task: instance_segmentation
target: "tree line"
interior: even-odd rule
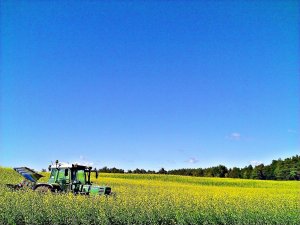
[[[269,165],[260,164],[253,167],[252,165],[246,166],[243,168],[236,167],[230,168],[225,167],[227,166],[222,165],[206,168],[186,168],[180,169],[166,170],[162,167],[159,171],[140,169],[138,168],[134,170],[127,170],[127,171],[113,167],[113,168],[104,167],[98,170],[99,172],[110,173],[122,173],[145,174],[165,174],[178,175],[189,176],[204,177],[237,178],[248,179],[271,180],[300,180],[300,156],[297,155],[292,157],[284,159],[273,160],[271,164]]]

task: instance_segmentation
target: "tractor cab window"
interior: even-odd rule
[[[67,179],[69,175],[69,170],[67,169],[52,169],[50,176],[50,178],[55,178],[55,177],[57,174],[58,172],[58,178],[62,178],[61,179],[66,177]]]
[[[58,173],[58,180],[66,179],[65,178],[65,169],[60,169]]]
[[[80,182],[81,184],[85,184],[86,183],[85,172],[84,170],[77,170],[76,173],[76,180]]]

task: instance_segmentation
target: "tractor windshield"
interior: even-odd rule
[[[50,176],[48,183],[51,183],[49,184],[54,183],[55,183],[56,177],[57,177],[58,169],[54,168],[52,168]]]
[[[69,178],[69,173],[67,168],[63,168],[57,169],[58,168],[53,168],[51,171],[50,177],[48,183],[52,183],[65,181],[68,182]]]
[[[50,179],[55,179],[58,169],[53,169],[51,170]]]

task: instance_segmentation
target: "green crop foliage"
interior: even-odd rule
[[[76,196],[69,194],[36,193],[30,190],[11,191],[3,184],[10,183],[19,183],[23,178],[11,169],[0,167],[0,224],[123,224],[254,224],[300,224],[300,182],[294,181],[268,181],[215,178],[186,177],[169,175],[106,174],[101,174],[97,180],[93,176],[92,182],[100,184],[109,184],[116,195],[111,197],[97,196]],[[47,181],[49,174],[45,172],[42,181]]]

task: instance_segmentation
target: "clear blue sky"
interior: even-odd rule
[[[244,166],[261,162],[268,164],[273,159],[288,157],[299,153],[299,1],[135,1],[104,1],[1,1],[1,125],[0,166],[17,166],[26,165],[37,169],[46,168],[51,160],[92,162],[97,167],[107,166],[128,169],[143,168],[148,169],[194,167],[206,167],[221,164],[228,166]]]

